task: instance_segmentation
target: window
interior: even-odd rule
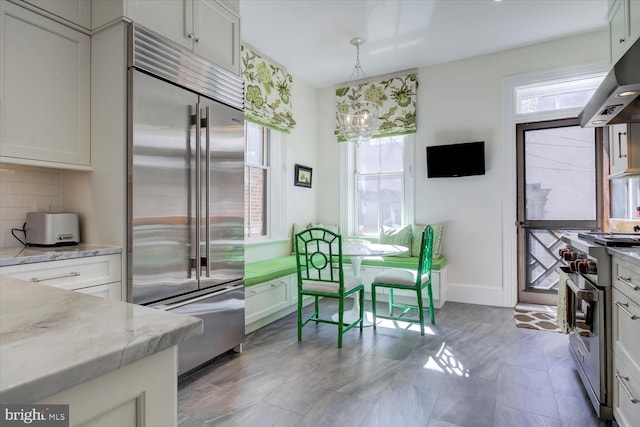
[[[582,108],[590,98],[604,77],[605,76],[601,73],[590,75],[584,75],[575,77],[544,82],[521,86],[515,88],[516,114],[524,114],[538,112],[560,110],[574,108]]]
[[[373,139],[353,146],[353,179],[351,184],[353,198],[349,205],[352,215],[353,227],[348,227],[355,236],[377,236],[382,226],[396,227],[410,222],[408,216],[412,214],[408,204],[412,202],[412,180],[410,174],[412,168],[411,157],[413,144],[408,141],[413,140],[412,136],[401,135]]]
[[[263,237],[268,235],[268,197],[270,162],[270,130],[261,126],[247,122],[245,126],[246,155],[245,170],[245,237]]]

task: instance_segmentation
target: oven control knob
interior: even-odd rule
[[[570,250],[568,250],[563,253],[563,260],[568,261],[574,261],[578,258],[577,257],[576,253]]]

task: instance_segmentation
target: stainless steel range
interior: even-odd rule
[[[611,362],[612,358],[612,343],[610,334],[612,322],[611,311],[612,291],[611,268],[611,258],[607,251],[607,246],[615,245],[614,238],[610,238],[605,242],[603,233],[567,233],[562,239],[568,246],[559,252],[564,264],[563,270],[568,273],[567,292],[569,339],[570,352],[596,413],[600,418],[613,419],[612,406],[613,398]]]

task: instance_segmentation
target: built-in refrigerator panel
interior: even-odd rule
[[[130,177],[132,237],[131,270],[132,276],[132,298],[134,303],[145,304],[198,290],[198,276],[193,264],[192,230],[195,226],[195,211],[191,189],[193,172],[192,149],[196,147],[191,117],[198,101],[198,95],[174,85],[134,70],[132,96],[132,172]]]
[[[209,185],[204,185],[202,197],[204,208],[205,226],[202,232],[202,254],[208,254],[202,274],[200,287],[203,288],[243,279],[244,273],[244,127],[242,113],[201,96],[200,103],[202,114],[206,122],[201,138],[205,152],[202,158],[205,175],[201,178]]]

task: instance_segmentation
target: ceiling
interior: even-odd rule
[[[605,28],[607,27],[607,0],[442,0],[240,0],[242,40],[284,67],[291,73],[317,88],[347,82],[355,65],[356,51],[349,41],[355,37],[363,37],[367,41],[361,47],[360,57],[362,68],[368,77],[456,60]]]

